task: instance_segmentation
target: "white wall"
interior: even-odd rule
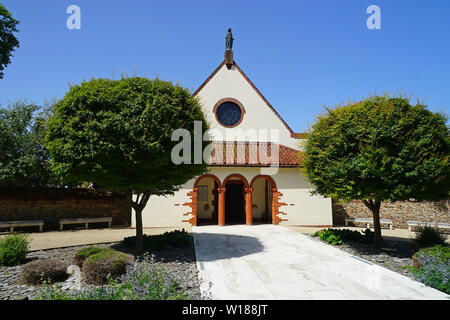
[[[272,176],[276,183],[279,191],[284,195],[279,200],[289,205],[280,207],[280,211],[288,213],[286,216],[279,215],[282,219],[287,217],[288,221],[282,222],[283,225],[315,225],[319,226],[326,225],[332,225],[331,199],[318,196],[313,196],[309,193],[312,189],[311,185],[307,182],[304,175],[296,168],[280,168],[277,174]],[[190,211],[190,207],[181,205],[190,201],[186,193],[191,192],[196,179],[193,179],[186,183],[180,191],[176,192],[174,196],[162,197],[152,196],[143,212],[143,225],[146,227],[180,227],[187,226],[190,224],[181,222],[190,218],[192,216],[183,216],[183,213]],[[241,167],[242,168],[232,167],[214,167],[210,169],[210,173],[216,175],[222,183],[226,177],[233,173],[238,173],[244,176],[250,184],[253,177],[261,173],[259,168]],[[135,226],[134,214],[132,220],[132,226]]]
[[[218,140],[226,140],[227,133],[239,132],[237,130],[244,130],[253,129],[257,132],[261,129],[267,130],[269,136],[265,139],[259,135],[257,140],[247,139],[251,141],[260,141],[265,142],[270,141],[270,129],[279,129],[279,143],[289,147],[299,149],[299,140],[291,137],[291,133],[277,116],[252,87],[242,75],[234,66],[229,71],[224,64],[222,67],[197,95],[204,108],[204,111],[211,125],[211,129],[216,129],[221,132],[222,138],[213,135],[213,139]],[[242,121],[236,128],[228,128],[224,127],[217,122],[213,110],[215,104],[220,100],[226,98],[233,98],[239,100],[243,105],[246,111]]]

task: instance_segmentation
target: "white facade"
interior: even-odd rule
[[[272,142],[299,150],[301,149],[302,140],[298,138],[235,63],[229,69],[224,62],[199,89],[194,95],[199,99],[211,128],[213,141],[247,141]],[[277,211],[283,225],[324,226],[332,226],[332,218],[331,199],[310,195],[313,188],[306,180],[305,176],[295,167],[282,167],[274,169],[270,176],[276,184],[277,192],[281,193],[278,201],[281,205]],[[181,189],[172,196],[152,196],[143,212],[143,227],[184,227],[191,224],[183,221],[193,217],[185,213],[193,211],[187,204],[192,203],[192,197],[187,195],[193,191],[197,177],[183,185]],[[218,122],[214,113],[214,108],[219,101],[228,98],[234,99],[242,105],[245,111],[242,119],[238,125],[232,128],[225,127]],[[232,174],[238,174],[243,176],[248,187],[255,177],[262,174],[267,174],[267,169],[261,167],[249,166],[213,166],[209,168],[209,174],[214,176],[223,184],[226,178]],[[218,201],[213,195],[217,187],[212,178],[206,178],[199,181],[197,186],[202,186],[208,192],[207,199],[198,200],[194,211],[197,219],[209,219],[214,218],[214,209],[217,215]],[[273,207],[267,204],[269,196],[271,202],[273,195],[266,195],[268,189],[265,178],[254,180],[252,199],[252,217],[257,219],[272,211]],[[132,219],[132,226],[135,226],[134,213]],[[275,135],[271,135],[273,129],[277,131]]]

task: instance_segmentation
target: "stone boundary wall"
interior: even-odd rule
[[[393,222],[393,227],[400,229],[408,229],[407,221],[416,221],[450,223],[450,200],[441,200],[443,201],[408,202],[410,201],[387,202],[382,202],[380,213],[380,219],[391,219]],[[334,226],[345,225],[344,217],[367,218],[372,218],[372,213],[359,199],[345,204],[339,204],[334,200],[332,201],[333,221]],[[359,226],[363,226],[363,224],[356,224]]]
[[[131,208],[128,203],[127,198],[123,194],[106,191],[98,191],[93,189],[77,188],[70,189],[58,188],[6,188],[2,187],[0,190],[0,221],[6,221],[44,219],[44,230],[59,230],[59,220],[66,218],[107,217],[112,217],[112,226],[131,226]]]

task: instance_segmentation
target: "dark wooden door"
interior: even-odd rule
[[[245,223],[244,201],[243,188],[243,183],[228,183],[226,187],[225,200],[225,224],[234,224]]]

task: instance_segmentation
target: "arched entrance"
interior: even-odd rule
[[[188,195],[192,201],[183,205],[191,207],[192,211],[184,214],[193,216],[183,222],[190,222],[192,226],[210,224],[217,224],[221,226],[228,224],[243,224],[252,225],[254,220],[258,223],[266,223],[277,224],[282,221],[287,220],[279,218],[279,214],[285,214],[279,211],[279,207],[286,204],[279,202],[279,198],[282,194],[278,190],[275,182],[270,176],[264,175],[258,175],[253,178],[249,184],[246,178],[239,174],[232,174],[226,177],[222,184],[215,175],[209,174],[204,174],[195,181],[193,189]]]
[[[257,175],[251,180],[250,187],[252,190],[252,202],[254,207],[253,214],[253,219],[255,223],[263,223],[278,224],[278,213],[279,215],[278,206],[279,208],[278,199],[279,193],[275,182],[271,176],[265,175]]]
[[[221,189],[222,185],[219,179],[215,175],[209,174],[205,174],[196,179],[194,184],[192,201],[193,199],[192,213],[194,216],[196,221],[196,225],[212,225],[210,224],[218,225],[218,213],[219,209],[218,202],[218,190]]]
[[[239,174],[231,174],[224,180],[223,185],[225,192],[225,206],[224,210],[225,216],[225,224],[252,224],[251,217],[251,205],[250,208],[250,222],[248,219],[247,210],[247,206],[246,206],[248,198],[249,186],[248,182],[245,177]]]

